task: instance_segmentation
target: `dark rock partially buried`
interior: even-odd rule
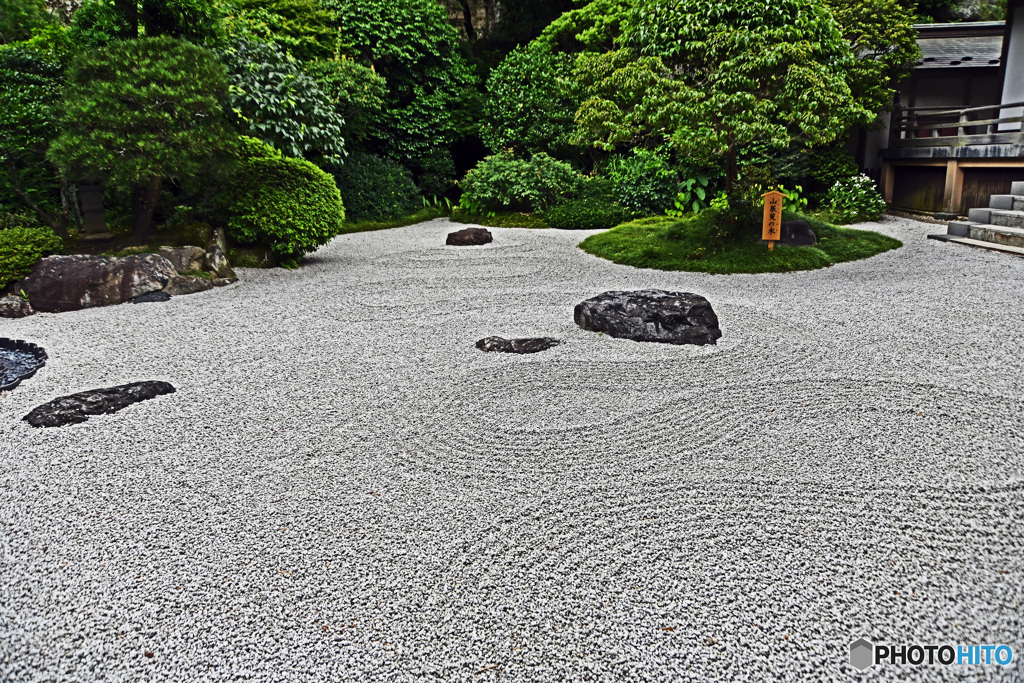
[[[446,245],[453,246],[477,246],[486,244],[492,242],[493,238],[490,232],[483,228],[468,228],[447,234]]]
[[[486,352],[497,352],[527,354],[540,352],[561,344],[559,340],[547,337],[537,338],[506,339],[495,336],[480,339],[476,344],[476,348]]]
[[[152,292],[138,296],[130,301],[134,304],[145,303],[164,302],[169,301],[172,297],[167,291],[159,291],[157,292]]]
[[[9,295],[4,297],[0,298],[0,317],[9,318],[22,318],[34,314],[34,311],[28,301],[17,296]]]
[[[607,334],[614,337],[661,343],[706,345],[713,344],[722,336],[717,317],[710,304],[704,297],[694,294],[651,289],[634,291],[609,291],[578,304],[574,311],[575,322],[584,329]]]
[[[90,416],[113,413],[133,404],[167,394],[175,393],[175,389],[170,383],[159,381],[145,381],[108,388],[93,390],[58,398],[36,408],[23,418],[27,422],[34,427],[56,427],[85,422]]]
[[[817,244],[817,238],[807,221],[798,220],[794,221],[783,221],[781,225],[781,241],[785,244],[791,246],[813,246]]]

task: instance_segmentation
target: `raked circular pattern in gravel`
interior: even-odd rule
[[[868,226],[904,240],[906,247],[870,259],[799,274],[724,276],[639,270],[605,262],[574,248],[588,233],[494,228],[492,245],[443,247],[449,221],[339,237],[298,270],[242,271],[241,284],[159,304],[129,305],[0,322],[0,335],[40,343],[52,359],[42,371],[0,401],[0,680],[9,681],[407,681],[1022,680],[1024,669],[1024,259],[924,239],[942,226],[891,218]],[[605,290],[651,287],[696,292],[712,301],[724,334],[717,346],[699,348],[637,343],[581,331],[572,322],[573,305]],[[879,643],[1009,643],[1017,658],[1012,666],[877,666],[856,676],[847,661],[849,643],[862,634]],[[179,392],[67,428],[35,430],[19,420],[31,408],[60,395],[139,380],[169,380]],[[558,337],[567,343],[536,355],[483,354],[473,343],[489,335]]]

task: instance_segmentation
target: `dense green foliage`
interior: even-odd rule
[[[481,137],[492,151],[512,150],[521,156],[535,152],[544,152],[558,156],[572,154],[570,139],[573,128],[573,114],[578,104],[565,94],[564,82],[571,74],[572,61],[568,55],[556,53],[532,45],[515,49],[492,73],[487,83],[489,96],[485,109],[485,122],[481,129]]]
[[[717,274],[786,272],[821,268],[842,262],[867,258],[903,245],[898,240],[870,231],[841,228],[804,216],[787,213],[786,219],[800,219],[808,222],[818,238],[818,244],[813,247],[789,247],[781,244],[771,251],[758,240],[759,236],[748,235],[715,248],[711,236],[713,218],[703,212],[679,218],[657,217],[638,220],[589,237],[579,245],[584,251],[620,264],[661,270],[703,272]]]
[[[371,117],[372,124],[365,148],[400,162],[412,171],[415,179],[425,193],[433,194],[448,188],[455,176],[448,146],[472,130],[477,99],[476,76],[464,57],[455,30],[450,23],[443,7],[435,0],[323,0],[323,4],[335,13],[342,43],[350,46],[357,61],[373,65],[375,71],[386,79],[388,89],[384,107]]]
[[[116,41],[144,37],[170,36],[199,44],[215,42],[222,34],[221,15],[213,0],[140,0],[136,3],[134,16],[128,16],[114,0],[86,0],[72,17],[69,33],[74,44],[86,48],[102,48]]]
[[[246,140],[224,195],[229,198],[228,236],[237,244],[265,246],[282,258],[282,263],[293,264],[303,255],[326,243],[340,232],[345,215],[341,197],[332,177],[307,160],[286,157],[269,147],[252,140]]]
[[[641,213],[655,214],[662,213],[673,207],[679,182],[676,173],[664,156],[652,151],[637,148],[632,155],[614,158],[607,168],[607,175],[612,182],[615,199],[622,205]]]
[[[38,30],[49,24],[52,20],[46,9],[44,0],[0,0],[0,44],[27,40]]]
[[[862,174],[852,177],[844,178],[837,181],[828,192],[825,204],[833,219],[840,223],[850,223],[867,220],[878,220],[884,212],[886,207],[883,199],[870,178]]]
[[[396,162],[377,155],[358,153],[349,156],[344,163],[327,169],[333,174],[346,207],[348,218],[353,221],[392,219],[409,213],[421,207],[419,193],[408,170]]]
[[[604,197],[585,197],[567,201],[551,208],[544,212],[543,218],[552,228],[563,229],[575,229],[590,230],[611,228],[633,218],[634,212],[627,208],[610,201]]]
[[[331,98],[314,78],[303,74],[298,63],[273,45],[266,43],[235,42],[221,54],[227,66],[231,108],[238,127],[243,134],[258,138],[292,157],[319,156],[341,156],[345,152],[343,131],[345,122]]]
[[[224,69],[213,53],[187,42],[167,37],[118,41],[102,49],[79,54],[71,68],[61,120],[62,132],[49,149],[48,156],[75,179],[109,181],[112,185],[131,188],[134,195],[134,229],[139,240],[148,232],[163,180],[198,173],[211,158],[230,147],[234,139],[224,124],[221,101],[227,90]]]
[[[63,247],[62,240],[47,227],[14,227],[0,231],[0,288],[28,275],[35,263],[44,256],[59,253]]]
[[[462,183],[463,194],[460,203],[461,209],[474,214],[505,210],[518,211],[541,211],[565,199],[573,197],[581,186],[582,178],[569,164],[557,160],[544,153],[537,153],[528,160],[518,159],[507,153],[501,153],[487,158],[468,174]]]
[[[331,101],[335,114],[343,119],[341,126],[341,136],[346,143],[360,143],[366,140],[372,131],[372,116],[384,106],[387,89],[386,81],[373,70],[357,63],[349,57],[309,62],[302,65],[305,74],[314,79],[320,89]]]
[[[338,49],[338,33],[334,25],[337,19],[333,12],[326,11],[317,0],[232,0],[227,6],[225,25],[229,34],[237,39],[248,40],[256,39],[273,44],[296,59],[302,61],[334,58]]]

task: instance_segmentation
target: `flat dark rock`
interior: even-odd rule
[[[634,291],[609,291],[578,304],[574,311],[575,322],[584,329],[608,334],[613,337],[680,345],[685,344],[705,345],[714,343],[722,336],[717,317],[710,304],[704,297],[695,294],[651,289]]]
[[[171,299],[172,297],[170,293],[163,291],[159,291],[157,292],[152,292],[138,296],[132,299],[131,302],[135,304],[142,303],[161,302],[165,302]]]
[[[446,245],[453,246],[477,246],[489,243],[493,241],[493,237],[489,231],[483,228],[468,228],[447,234]]]
[[[535,338],[506,339],[495,336],[480,339],[476,344],[476,348],[486,352],[498,352],[524,354],[540,352],[561,344],[559,340],[547,337]]]
[[[806,221],[798,220],[794,221],[783,221],[781,225],[781,233],[780,235],[782,243],[791,246],[813,246],[817,244],[817,240],[815,234]]]
[[[34,344],[21,340],[16,340],[5,338],[0,338],[0,391],[10,391],[17,387],[21,381],[32,377],[39,369],[45,365],[48,357],[44,349]]]
[[[176,389],[170,383],[159,381],[146,381],[83,392],[55,399],[34,409],[22,419],[35,427],[57,427],[85,422],[90,416],[113,413],[133,404],[167,394],[175,393]]]

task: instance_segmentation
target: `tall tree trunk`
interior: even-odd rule
[[[137,0],[114,0],[115,6],[127,21],[128,25],[127,33],[122,37],[126,39],[134,39],[139,37],[138,24],[138,11]]]
[[[473,11],[470,4],[470,0],[459,0],[459,4],[462,9],[464,19],[464,23],[467,34],[467,38],[471,42],[475,41],[477,37],[473,22]]]
[[[737,174],[737,161],[735,145],[735,133],[729,132],[727,136],[728,147],[726,158],[726,190],[728,199],[730,206],[736,207],[736,198],[734,195],[736,187]]]
[[[152,230],[153,218],[160,194],[162,183],[161,178],[153,178],[146,185],[133,188],[132,192],[133,214],[133,233],[131,241],[132,245],[143,245],[148,243]]]

